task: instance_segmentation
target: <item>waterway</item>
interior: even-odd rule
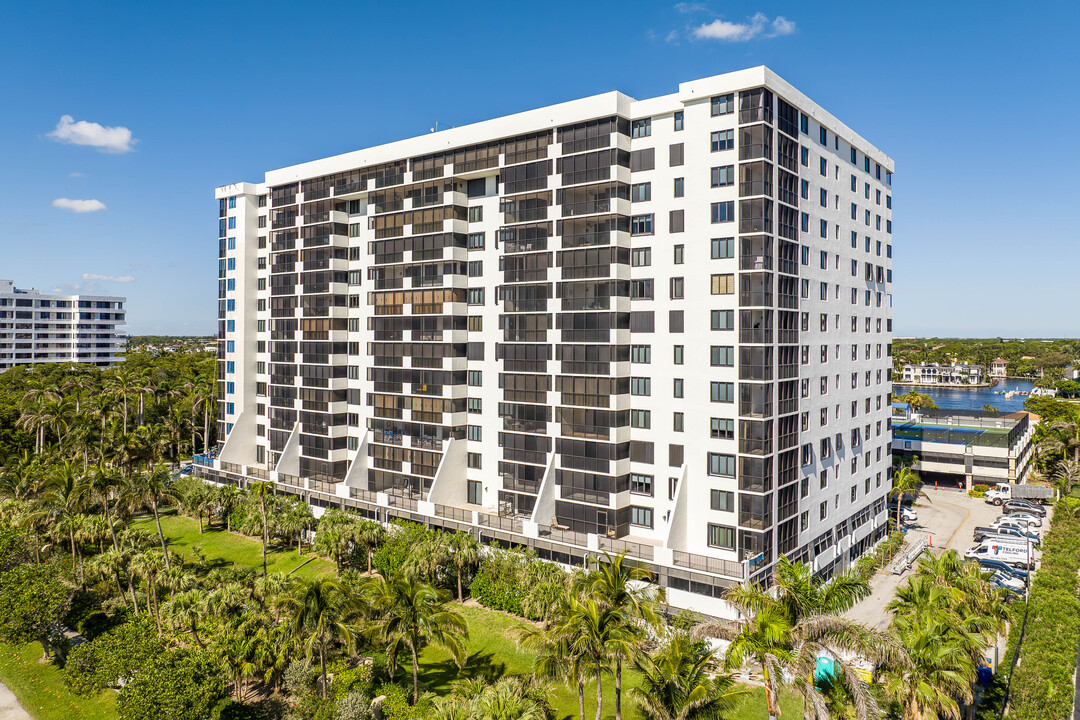
[[[1007,390],[1019,390],[1029,392],[1034,388],[1034,381],[1028,380],[1007,379],[990,388],[983,387],[969,389],[934,387],[922,387],[896,386],[896,394],[902,394],[911,389],[931,397],[940,408],[955,409],[980,409],[988,403],[1003,413],[1015,412],[1024,409],[1023,405],[1028,396],[1019,394],[1006,401],[1003,393]]]

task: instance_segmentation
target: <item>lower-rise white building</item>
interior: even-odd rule
[[[766,67],[759,67],[681,84],[673,94],[641,101],[613,92],[271,171],[261,181],[219,187],[219,456],[202,460],[198,473],[217,482],[267,481],[320,507],[341,506],[381,520],[398,517],[477,533],[482,539],[531,546],[542,556],[571,564],[599,551],[625,552],[654,569],[672,604],[724,615],[723,591],[737,582],[766,579],[779,555],[807,561],[824,575],[846,567],[887,533],[886,497],[890,484],[892,160]]]
[[[108,367],[122,361],[126,337],[120,329],[125,323],[125,297],[41,293],[33,289],[18,289],[11,280],[0,280],[0,371],[19,365],[46,363],[82,363]]]

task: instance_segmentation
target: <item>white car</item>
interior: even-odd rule
[[[1038,529],[1034,527],[1029,527],[1029,524],[1019,521],[1015,521],[1010,518],[1000,518],[992,523],[989,527],[996,529],[1002,529],[1009,528],[1021,531],[1023,533],[1031,533],[1038,534]]]
[[[906,523],[914,523],[918,521],[918,515],[915,510],[908,506],[902,506],[900,512],[901,520]],[[895,517],[897,510],[896,505],[892,505],[887,509],[891,517]]]
[[[1005,515],[999,516],[998,520],[1006,520],[1026,523],[1028,525],[1036,527],[1042,527],[1043,523],[1042,518],[1032,514],[1019,512]]]

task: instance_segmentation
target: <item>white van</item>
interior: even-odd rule
[[[1032,547],[1030,553],[1026,543],[1020,540],[1014,541],[1003,541],[999,539],[986,540],[965,552],[965,558],[978,560],[989,559],[1000,560],[1012,566],[1027,570],[1033,569],[1035,564],[1034,547]]]

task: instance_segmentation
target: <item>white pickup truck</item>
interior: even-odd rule
[[[1054,489],[1038,485],[1001,483],[986,491],[984,502],[999,506],[1009,499],[1023,499],[1038,503],[1042,503],[1054,497]]]

